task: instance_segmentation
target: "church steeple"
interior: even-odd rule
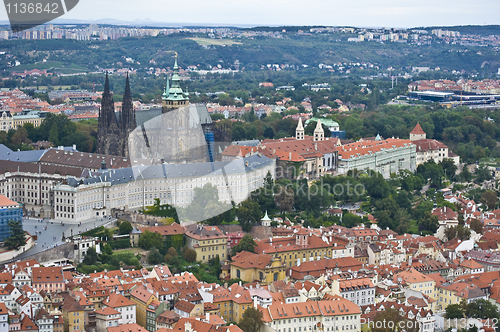
[[[179,68],[177,62],[177,53],[175,53],[175,57],[172,77],[171,78],[172,82],[170,86],[170,81],[167,77],[167,85],[164,92],[162,96],[163,101],[162,104],[162,113],[170,111],[179,107],[189,105],[189,98],[187,94],[188,93],[184,93],[180,85],[181,80],[179,74]]]
[[[106,73],[105,83],[104,90],[102,96],[100,114],[99,122],[99,126],[107,127],[114,124],[117,125],[114,109],[114,103],[112,95],[110,91],[108,73]]]
[[[128,72],[127,74],[125,88],[122,104],[122,111],[120,121],[120,125],[121,129],[128,132],[135,129],[136,125],[135,112],[133,109],[133,104],[131,94],[129,79]]]
[[[316,141],[323,141],[324,139],[324,131],[322,125],[321,126],[321,121],[318,119],[316,127],[314,131],[314,136],[313,140]]]
[[[296,139],[299,140],[303,140],[304,138],[304,128],[303,126],[301,117],[299,117],[299,121],[297,126],[296,129]]]

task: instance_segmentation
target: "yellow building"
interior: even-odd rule
[[[46,112],[36,111],[38,110],[34,110],[22,115],[12,115],[7,111],[2,111],[0,114],[0,131],[7,131],[11,129],[16,130],[21,127],[27,123],[31,123],[35,127],[40,126],[45,117]]]
[[[185,227],[186,231],[187,247],[195,250],[197,254],[196,261],[208,262],[211,259],[219,256],[220,260],[223,261],[227,258],[227,236],[222,233],[217,226],[208,226],[193,224]]]
[[[241,319],[244,311],[253,305],[252,297],[249,290],[235,283],[228,288],[219,287],[210,292],[213,294],[213,304],[219,308],[220,316],[227,322],[239,322]],[[270,305],[272,302],[272,295],[269,301]],[[263,290],[261,287],[259,290]]]
[[[442,285],[438,287],[438,310],[445,310],[448,305],[453,304],[457,304],[464,300],[468,303],[480,299],[487,299],[487,296],[480,288],[473,284],[469,284],[464,282],[455,282],[457,283],[450,284],[446,286]]]
[[[417,271],[413,267],[408,271],[401,272],[393,276],[393,281],[396,283],[414,291],[418,291],[434,300],[437,300],[436,292],[436,281],[429,277]],[[436,301],[431,304],[431,309],[435,311],[437,301]]]
[[[136,323],[142,327],[146,328],[147,309],[149,304],[154,301],[159,301],[143,284],[132,291],[130,295],[130,300],[136,304]]]
[[[230,263],[230,274],[231,278],[237,278],[247,282],[257,281],[262,284],[269,284],[273,281],[284,280],[286,277],[286,267],[284,263],[282,263],[280,259],[266,254],[257,254],[245,251],[243,251],[232,257],[233,262]]]
[[[65,301],[62,307],[63,318],[64,322],[64,332],[80,331],[84,331],[84,307],[77,301],[71,297],[68,297]]]
[[[273,238],[256,241],[257,245],[255,249],[255,253],[262,254],[270,254],[282,261],[288,269],[288,267],[296,266],[298,262],[303,262],[332,257],[332,246],[327,243],[317,236],[312,234],[307,230],[303,228],[290,237]]]

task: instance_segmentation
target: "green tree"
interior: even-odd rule
[[[241,224],[243,232],[248,232],[252,230],[253,225],[257,223],[260,219],[260,208],[258,203],[250,199],[247,199],[239,204],[237,211],[238,222]]]
[[[245,234],[238,243],[238,244],[234,246],[231,250],[231,255],[233,256],[242,251],[254,252],[255,248],[257,245],[253,238],[250,234]]]
[[[448,241],[454,238],[458,238],[460,240],[468,240],[470,237],[470,229],[465,227],[462,225],[456,225],[458,226],[446,228],[444,232],[445,235]]]
[[[140,236],[138,246],[149,251],[151,248],[162,249],[163,245],[163,237],[158,233],[150,232],[149,230],[145,230]]]
[[[277,185],[276,188],[276,193],[274,197],[275,199],[275,203],[280,209],[281,213],[291,211],[294,205],[294,193],[293,189],[288,186],[282,185]]]
[[[459,179],[464,182],[470,182],[472,178],[472,175],[469,170],[467,166],[468,165],[464,165],[462,172],[459,175]]]
[[[349,228],[351,228],[362,223],[362,218],[358,216],[351,213],[344,213],[342,217],[342,226]]]
[[[197,254],[195,250],[189,248],[185,250],[183,256],[185,261],[190,262],[195,262],[197,258]]]
[[[130,222],[125,220],[126,221],[121,222],[119,226],[119,233],[122,235],[126,234],[130,234],[130,233],[133,229],[133,228]]]
[[[96,264],[97,260],[97,255],[96,251],[94,247],[90,247],[87,251],[87,252],[84,258],[83,263],[86,265],[92,265]]]
[[[465,313],[466,317],[470,318],[485,319],[499,319],[500,317],[498,309],[495,304],[492,303],[487,300],[483,299],[478,299],[480,300],[473,301],[467,304],[465,309]]]
[[[445,316],[447,320],[448,319],[457,319],[464,318],[464,311],[462,305],[457,303],[458,304],[451,304],[447,306],[445,310],[446,312]]]
[[[486,205],[489,210],[493,210],[494,209],[497,202],[497,193],[490,190],[485,190],[481,196],[481,202]]]
[[[154,248],[153,248],[149,251],[148,258],[148,263],[152,265],[158,264],[162,262],[163,261],[163,257],[160,253],[158,249]]]
[[[428,231],[432,233],[436,232],[439,226],[439,223],[438,218],[436,215],[432,215],[430,211],[426,211],[424,217],[418,221],[418,226],[419,231]]]
[[[58,126],[56,122],[54,122],[51,127],[50,130],[49,136],[48,137],[48,141],[52,142],[56,147],[59,143],[59,137],[58,130]]]
[[[447,179],[454,180],[455,178],[455,174],[457,170],[457,167],[452,159],[447,159],[449,158],[442,160],[439,164],[443,169],[445,171],[445,175]]]
[[[389,308],[385,310],[377,313],[374,318],[372,323],[370,325],[371,331],[376,332],[381,332],[402,331],[401,326],[405,326],[404,331],[409,332],[415,332],[419,331],[419,326],[416,320],[410,320],[401,315],[401,313],[397,309]]]
[[[274,182],[272,176],[269,171],[264,179],[264,186],[256,190],[251,194],[251,198],[259,204],[261,212],[262,214],[266,211],[270,211],[275,208],[273,188]]]
[[[28,137],[28,132],[25,127],[20,127],[20,129],[19,127],[13,136],[12,135],[11,142],[12,144],[19,147],[23,144],[27,144],[31,143],[31,141]]]
[[[16,250],[18,249],[25,244],[25,232],[22,227],[22,222],[20,221],[9,220],[8,223],[9,233],[9,237],[4,240],[4,243],[7,248],[11,250]]]
[[[470,223],[470,228],[476,232],[478,234],[482,234],[483,225],[481,221],[477,219],[472,219]]]
[[[239,327],[245,332],[259,332],[263,326],[263,314],[257,309],[252,306],[247,309],[243,312],[242,318],[238,324]]]
[[[482,165],[476,170],[475,174],[475,178],[474,182],[479,184],[487,180],[490,180],[492,177],[492,173],[488,168],[487,166]]]

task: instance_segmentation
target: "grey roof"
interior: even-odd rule
[[[37,162],[45,152],[47,150],[42,150],[20,151],[13,151],[5,145],[0,144],[0,160],[6,160],[24,162]]]
[[[109,170],[102,173],[101,175],[86,179],[81,182],[75,179],[68,179],[68,184],[75,187],[81,184],[90,184],[102,182],[111,182],[111,185],[116,185],[131,182],[137,179],[155,179],[191,177],[197,177],[209,174],[220,174],[224,171],[225,174],[240,174],[249,172],[260,168],[272,164],[273,160],[258,154],[231,161],[211,162],[179,164],[165,164],[146,166],[138,166]]]

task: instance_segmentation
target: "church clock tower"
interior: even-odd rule
[[[177,51],[175,54],[175,61],[173,69],[174,72],[171,79],[171,85],[168,76],[167,79],[167,84],[163,94],[162,95],[162,113],[168,112],[180,107],[187,106],[189,105],[189,99],[188,92],[184,93],[180,85],[180,78],[178,74],[179,70],[177,62]]]

